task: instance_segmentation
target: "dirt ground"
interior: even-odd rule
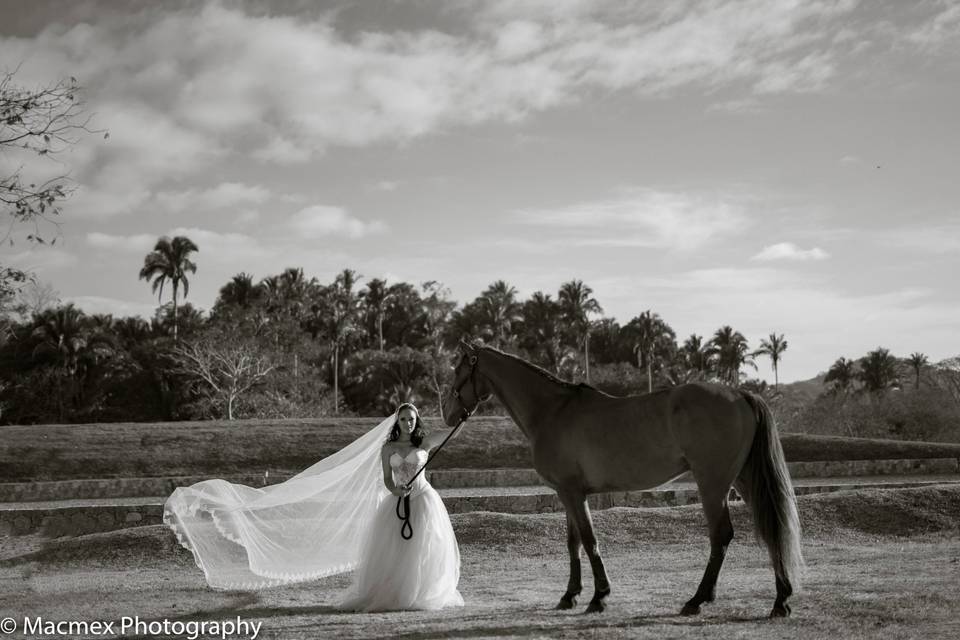
[[[143,623],[233,621],[262,624],[257,638],[540,638],[728,638],[923,638],[960,638],[960,613],[955,595],[960,579],[960,486],[850,492],[800,498],[807,568],[802,591],[793,598],[791,619],[771,621],[766,616],[773,602],[773,579],[765,551],[754,542],[745,506],[732,508],[736,534],[721,575],[717,600],[698,617],[681,617],[678,610],[695,589],[707,558],[707,542],[700,507],[664,509],[612,509],[594,513],[613,590],[603,615],[582,613],[593,586],[587,577],[584,598],[574,611],[552,610],[565,586],[567,565],[562,516],[475,513],[452,516],[462,552],[461,590],[467,606],[435,612],[344,614],[331,607],[349,580],[346,576],[254,593],[223,593],[209,590],[190,556],[161,525],[51,542],[29,537],[0,538],[0,618],[42,617],[52,621],[114,621],[137,616]],[[129,633],[122,637],[192,637],[186,634]],[[227,637],[252,637],[252,631]],[[21,629],[7,637],[24,637]]]

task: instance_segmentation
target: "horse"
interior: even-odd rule
[[[776,597],[769,617],[787,617],[792,611],[787,601],[799,584],[799,574],[803,566],[796,500],[774,421],[766,402],[749,392],[711,383],[690,383],[646,394],[615,397],[587,385],[563,381],[536,365],[492,347],[461,341],[453,382],[442,403],[443,420],[449,426],[457,426],[471,416],[479,404],[495,395],[530,443],[533,466],[545,483],[555,490],[565,510],[570,568],[568,586],[555,609],[573,609],[581,590],[581,546],[585,551],[592,569],[595,591],[586,613],[604,612],[611,588],[594,531],[587,496],[595,493],[653,488],[690,471],[696,482],[709,531],[710,553],[705,572],[694,595],[682,606],[681,615],[698,615],[703,604],[714,601],[717,578],[734,533],[727,503],[732,485],[751,508],[757,537],[765,543],[774,570]]]

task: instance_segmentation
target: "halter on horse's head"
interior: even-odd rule
[[[489,397],[489,393],[483,394],[478,390],[477,377],[477,369],[479,354],[479,348],[461,340],[459,348],[463,355],[455,368],[454,381],[449,394],[443,404],[443,415],[445,423],[449,426],[458,426],[468,419],[482,401]]]

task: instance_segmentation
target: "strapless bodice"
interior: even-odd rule
[[[393,471],[395,483],[401,485],[408,483],[412,477],[422,466],[428,460],[428,452],[419,448],[415,448],[404,456],[398,453],[393,453],[390,457],[389,462]],[[419,488],[422,484],[426,484],[425,472],[420,474],[417,478],[413,489]]]

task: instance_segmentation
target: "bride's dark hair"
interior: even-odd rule
[[[398,440],[401,432],[399,424],[399,413],[405,409],[411,409],[415,415],[415,427],[410,436],[411,443],[415,446],[419,447],[422,442],[425,435],[425,430],[418,409],[411,403],[404,403],[397,408],[396,413],[397,418],[394,422],[388,440],[392,442]]]

